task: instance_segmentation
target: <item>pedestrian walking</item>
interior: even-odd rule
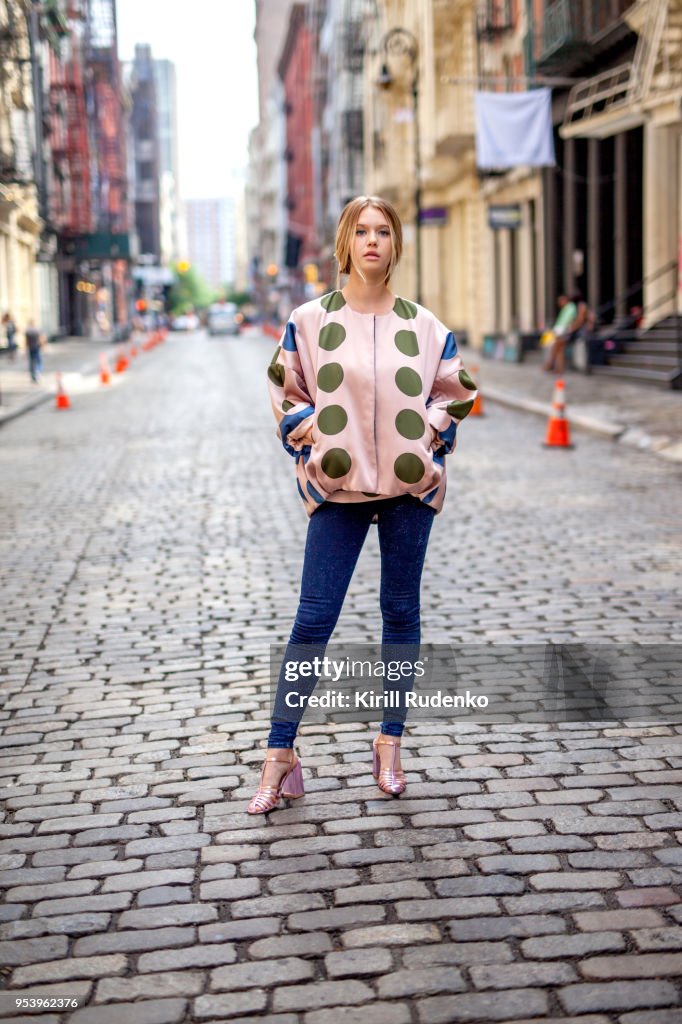
[[[34,320],[29,320],[25,335],[29,364],[29,371],[31,379],[34,383],[39,383],[42,372],[42,355],[41,350],[44,344],[45,339],[43,334],[36,328]]]
[[[295,460],[298,491],[309,519],[298,608],[280,673],[259,788],[247,808],[249,813],[264,813],[276,807],[281,797],[303,795],[302,765],[293,745],[304,709],[300,697],[310,696],[318,679],[310,676],[289,683],[290,652],[300,660],[300,645],[307,645],[313,656],[322,653],[334,629],[361,550],[372,523],[377,523],[381,560],[380,603],[383,621],[382,656],[393,647],[417,653],[420,640],[420,581],[433,519],[442,507],[446,488],[445,457],[455,447],[457,426],[473,407],[477,387],[464,369],[453,334],[427,309],[392,293],[389,282],[402,253],[402,228],[396,209],[383,198],[359,196],[344,206],[337,227],[335,249],[339,275],[348,275],[345,286],[297,307],[291,314],[268,370],[271,399],[283,446]],[[385,710],[379,733],[373,743],[373,768],[380,790],[398,796],[407,784],[400,764],[400,742],[406,719],[405,694],[413,688],[413,674],[407,674],[399,685],[398,708]],[[299,707],[291,707],[292,690],[299,695]]]
[[[2,323],[4,327],[7,343],[7,349],[10,361],[14,362],[16,357],[16,353],[18,346],[16,339],[17,327],[11,314],[8,310],[2,317]]]
[[[566,294],[558,295],[557,304],[559,311],[552,329],[553,338],[548,355],[543,365],[543,369],[548,372],[556,372],[563,375],[565,364],[565,348],[577,314],[577,306]]]

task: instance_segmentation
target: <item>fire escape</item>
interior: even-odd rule
[[[642,123],[646,106],[654,91],[679,93],[682,88],[682,74],[679,43],[682,26],[682,0],[639,0],[625,17],[628,21],[633,13],[637,19],[638,43],[632,60],[596,75],[574,86],[569,95],[565,118],[561,131],[563,137],[568,138],[578,135],[607,136]]]
[[[0,8],[0,108],[3,112],[0,124],[0,184],[27,186],[35,183],[33,160],[33,116],[32,105],[28,99],[30,95],[30,69],[31,61],[28,25],[21,7],[15,0],[7,0]]]
[[[55,175],[61,185],[55,196],[55,219],[65,234],[83,234],[91,231],[92,221],[90,168],[90,150],[88,138],[83,61],[79,39],[74,36],[71,40],[69,57],[65,61],[53,61],[50,94],[52,112],[52,150]]]
[[[120,75],[116,41],[115,0],[87,0],[89,11],[86,35],[86,60],[91,76],[92,99],[94,115],[91,119],[92,148],[96,157],[93,199],[95,206],[96,229],[113,233],[126,232],[125,159],[123,135]]]

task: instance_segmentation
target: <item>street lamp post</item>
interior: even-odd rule
[[[413,70],[412,89],[414,133],[414,157],[415,179],[414,199],[415,213],[415,259],[416,281],[416,300],[421,305],[422,299],[421,211],[421,172],[419,118],[419,83],[418,42],[413,33],[403,27],[395,27],[387,32],[380,45],[385,58],[376,84],[383,89],[391,88],[394,80],[389,67],[389,58],[393,56],[409,58]]]

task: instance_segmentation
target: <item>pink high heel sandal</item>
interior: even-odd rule
[[[382,735],[382,738],[376,737],[373,742],[373,774],[377,781],[378,787],[384,792],[391,795],[399,795],[406,790],[406,778],[403,771],[395,769],[397,752],[400,748],[400,743],[394,738]],[[377,749],[378,745],[388,745],[393,747],[391,769],[382,768],[379,753]]]
[[[261,772],[261,780],[257,791],[247,807],[247,813],[253,814],[266,813],[277,807],[282,797],[295,799],[304,795],[304,786],[301,762],[292,749],[293,760],[279,757],[266,755]],[[264,785],[263,780],[266,762],[278,762],[290,765],[289,771],[284,774],[278,786]]]

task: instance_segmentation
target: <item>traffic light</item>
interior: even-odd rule
[[[303,268],[304,278],[307,283],[317,283],[318,279],[318,266],[314,263],[306,263]]]
[[[178,273],[183,274],[188,272],[191,266],[190,262],[186,260],[180,260],[177,265],[177,269]]]

